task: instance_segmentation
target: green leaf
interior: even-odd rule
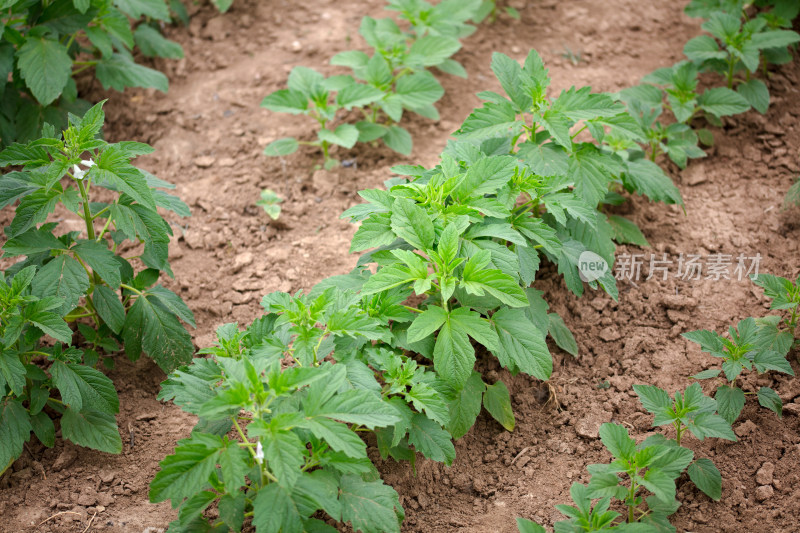
[[[160,285],[158,285],[147,290],[146,293],[149,297],[155,297],[155,299],[173,314],[192,327],[196,327],[194,316],[192,312],[184,301],[176,294],[172,291]]]
[[[482,403],[482,399],[486,386],[483,382],[479,373],[473,371],[461,390],[457,393],[455,399],[449,403],[449,423],[447,427],[454,439],[459,439],[465,435],[471,428],[474,424],[480,412]]]
[[[98,242],[94,240],[79,240],[75,246],[73,246],[72,251],[113,289],[118,288],[121,282],[120,273],[120,264],[117,260],[114,253],[109,249],[105,243]]]
[[[390,426],[398,421],[397,411],[389,404],[382,400],[380,396],[371,391],[360,389],[354,389],[336,394],[321,406],[312,408],[306,405],[306,416],[322,416],[332,419],[354,424],[358,424],[373,428],[378,426],[383,427]]]
[[[241,448],[234,442],[229,444],[221,452],[218,460],[222,475],[222,479],[226,490],[229,494],[233,494],[246,483],[245,477],[250,468],[250,455],[245,449]]]
[[[693,434],[702,440],[706,437],[717,438],[733,441],[737,440],[735,434],[731,428],[731,424],[719,415],[707,412],[702,412],[695,417],[689,427]]]
[[[446,401],[436,389],[424,382],[420,382],[413,385],[410,390],[405,394],[406,400],[411,402],[416,410],[420,412],[424,412],[430,419],[436,421],[442,426],[446,426],[450,420],[448,406]]]
[[[796,32],[788,30],[769,30],[756,33],[751,37],[750,44],[759,50],[775,48],[784,48],[800,41],[800,35]]]
[[[609,184],[622,170],[620,165],[616,159],[602,153],[592,145],[586,145],[574,153],[570,163],[569,174],[575,181],[575,193],[590,206],[595,206],[605,197]]]
[[[268,463],[269,467],[281,486],[289,489],[293,486],[301,472],[300,468],[303,466],[306,449],[304,444],[294,432],[276,431],[267,438],[263,448],[265,459]]]
[[[373,103],[381,99],[385,93],[379,89],[371,86],[357,83],[352,83],[338,92],[337,99],[339,105],[348,109],[355,107],[363,107]]]
[[[95,309],[100,317],[109,327],[115,334],[120,334],[124,325],[125,317],[125,310],[118,295],[111,289],[103,284],[96,286],[92,296]]]
[[[62,396],[65,405],[77,411],[88,409],[105,413],[119,413],[119,400],[112,381],[99,371],[93,368],[73,363],[67,364],[61,361],[55,361],[50,369],[54,386],[58,388]]]
[[[50,448],[54,447],[55,443],[55,427],[53,422],[49,415],[45,411],[40,411],[30,419],[33,431],[37,438],[46,446]]]
[[[768,387],[761,387],[757,394],[760,405],[769,409],[776,413],[780,419],[782,416],[782,400],[774,390]]]
[[[323,129],[318,132],[319,139],[348,149],[353,147],[358,140],[359,132],[357,128],[350,124],[342,124],[333,131],[327,129]]]
[[[184,57],[184,53],[181,45],[164,37],[158,30],[147,24],[139,24],[134,33],[134,37],[136,44],[144,55],[150,57],[160,57],[172,59],[180,59]]]
[[[566,151],[563,147],[551,142],[540,144],[532,142],[525,142],[520,144],[517,156],[527,163],[533,173],[542,176],[562,176],[567,174],[569,167],[569,158]]]
[[[380,480],[368,482],[355,475],[343,475],[340,481],[340,493],[339,500],[342,506],[342,520],[351,523],[353,530],[365,533],[399,533],[401,520],[403,515],[398,496],[394,489],[386,485]]]
[[[415,413],[412,418],[408,438],[410,444],[426,457],[439,462],[443,462],[450,467],[455,457],[455,449],[451,440],[451,435],[437,423],[421,413]]]
[[[122,91],[128,87],[153,88],[165,93],[168,89],[168,79],[163,73],[135,63],[128,57],[122,54],[116,53],[109,57],[103,57],[96,66],[96,76],[105,90],[112,88],[118,91]]]
[[[414,41],[409,51],[406,61],[410,64],[419,64],[426,67],[437,66],[457,52],[461,47],[460,42],[455,38],[432,35],[427,35]],[[411,76],[405,76],[397,82],[399,87],[399,81]]]
[[[629,161],[623,178],[626,188],[647,196],[653,201],[682,205],[683,201],[680,192],[669,177],[663,171],[659,165],[646,159],[641,159],[634,161]]]
[[[309,419],[304,422],[304,426],[312,432],[317,438],[325,440],[332,449],[343,453],[350,457],[357,458],[363,457],[366,452],[366,445],[362,439],[346,425],[327,418],[319,417]]]
[[[15,351],[3,350],[2,344],[0,344],[0,390],[5,390],[4,386],[7,384],[13,393],[19,397],[23,395],[26,383],[26,370],[19,358],[19,356]]]
[[[591,93],[591,87],[582,87],[578,89],[573,87],[567,90],[564,90],[552,104],[552,109],[566,116],[573,121],[588,120],[600,117],[611,117],[619,114],[624,111],[624,107],[620,103],[616,102],[607,94],[603,94]]]
[[[326,470],[316,470],[310,473],[304,473],[298,480],[293,490],[292,497],[298,508],[303,516],[309,516],[315,513],[318,509],[322,509],[336,521],[341,521],[341,506],[338,499],[339,485],[338,475]],[[305,529],[310,532],[313,530]]]
[[[281,533],[303,533],[302,517],[288,490],[276,483],[272,483],[260,489],[253,502],[253,526],[259,531]]]
[[[42,298],[53,296],[63,299],[64,303],[58,310],[59,314],[63,315],[75,308],[81,298],[89,290],[89,279],[86,272],[79,262],[67,255],[61,255],[53,259],[39,270],[32,284],[32,291],[35,296]]]
[[[243,525],[245,509],[245,496],[244,492],[237,492],[232,494],[226,494],[221,497],[218,504],[220,518],[232,531],[240,531]]]
[[[487,194],[494,194],[514,177],[517,164],[516,158],[512,156],[491,156],[480,159],[469,166],[465,176],[454,190],[454,195],[460,199],[465,200],[472,197],[481,197]]]
[[[397,236],[405,240],[415,248],[424,251],[430,249],[433,245],[435,235],[433,223],[425,210],[409,199],[400,198],[394,201],[391,219],[391,227]]]
[[[773,350],[764,350],[760,351],[756,351],[753,360],[754,365],[760,374],[769,370],[773,370],[791,375],[795,374],[789,362],[783,354]]]
[[[470,294],[481,296],[488,293],[510,307],[524,307],[529,305],[524,291],[515,279],[499,270],[491,269],[477,269],[470,265],[475,263],[467,262],[459,284]]]
[[[644,408],[651,413],[655,413],[672,406],[672,401],[668,393],[664,390],[656,386],[646,385],[633,385],[633,389],[639,397]]]
[[[144,16],[158,20],[169,21],[170,17],[167,5],[163,0],[115,0],[114,4],[125,13],[134,19],[139,19]]]
[[[282,156],[289,155],[297,151],[299,147],[299,144],[297,140],[293,138],[281,138],[267,145],[263,153],[268,156]]]
[[[717,390],[715,397],[718,407],[718,412],[729,424],[733,424],[739,416],[745,403],[745,396],[743,391],[737,387],[731,387],[727,385],[722,385]]]
[[[763,81],[754,78],[747,82],[740,83],[737,87],[737,92],[746,99],[749,104],[761,114],[765,114],[768,109],[770,101],[769,91],[766,85]]]
[[[692,482],[704,493],[715,501],[719,501],[721,497],[722,483],[721,475],[719,471],[711,460],[706,458],[700,458],[693,462],[688,468],[688,474]]]
[[[546,533],[546,530],[540,525],[530,520],[517,517],[516,521],[519,533]]]
[[[743,96],[732,90],[725,87],[717,87],[705,91],[698,99],[698,105],[705,111],[718,117],[733,115],[743,113],[750,109],[750,104]]]
[[[191,337],[175,316],[164,308],[151,302],[149,298],[141,295],[130,308],[126,317],[122,333],[126,351],[129,357],[137,358],[142,350],[146,353],[166,372],[170,372],[181,364],[187,363],[191,360],[194,350]]]
[[[22,454],[24,443],[29,440],[32,427],[28,411],[22,406],[21,401],[16,401],[5,398],[0,403],[0,469],[4,470]]]
[[[393,125],[387,128],[381,136],[387,146],[394,151],[407,156],[411,154],[413,147],[413,141],[411,135],[406,129],[396,125]]]
[[[61,428],[63,437],[78,445],[110,453],[119,454],[122,450],[122,443],[115,416],[109,413],[87,410],[79,412],[71,408],[67,408],[61,418]]]
[[[505,384],[501,381],[497,381],[495,384],[487,386],[483,396],[483,404],[486,409],[503,427],[509,431],[513,431],[515,426],[515,419],[511,405],[509,392]]]
[[[601,425],[599,432],[601,440],[605,446],[615,458],[619,459],[626,460],[634,454],[636,447],[636,441],[629,437],[627,429],[621,425],[610,423],[605,423]]]
[[[447,312],[440,307],[436,306],[431,306],[416,317],[414,321],[409,328],[407,333],[408,337],[408,342],[417,342],[427,337],[439,329],[444,323],[448,316]]]
[[[493,315],[491,319],[500,341],[500,347],[494,353],[504,366],[509,367],[512,371],[518,369],[543,381],[547,381],[551,377],[553,366],[552,359],[545,341],[545,333],[541,331],[528,319],[523,310],[517,309],[502,308]]]
[[[412,110],[430,105],[439,100],[444,94],[444,90],[441,85],[433,75],[428,72],[422,72],[401,77],[397,82],[395,91],[402,105],[407,108]]]
[[[566,325],[561,317],[556,313],[551,313],[547,315],[549,323],[548,332],[555,342],[558,347],[576,357],[578,356],[579,350],[577,343],[572,333]]]
[[[614,239],[621,244],[632,244],[643,247],[649,247],[650,245],[638,226],[633,222],[619,215],[607,215],[607,219],[613,228],[614,232]]]
[[[28,36],[24,44],[17,50],[17,64],[21,76],[34,96],[41,105],[47,106],[60,96],[71,76],[72,61],[65,46],[57,41],[41,37]]]
[[[190,438],[179,441],[174,454],[168,456],[160,463],[160,470],[151,483],[149,496],[151,503],[158,503],[169,499],[173,501],[173,507],[177,506],[182,500],[207,487],[209,478],[214,472],[222,446],[222,440],[216,436],[199,433],[193,433]]]
[[[465,140],[486,138],[499,136],[514,135],[520,132],[524,124],[522,120],[518,120],[514,108],[510,102],[498,103],[487,102],[482,108],[475,109],[466,119],[459,130],[453,134],[456,138]]]
[[[706,35],[702,35],[689,40],[684,47],[684,53],[691,61],[700,62],[711,59],[721,59],[723,60],[727,58],[727,53],[721,50],[713,37]]]

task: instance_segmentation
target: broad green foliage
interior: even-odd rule
[[[607,423],[600,427],[601,440],[614,459],[610,464],[594,464],[587,467],[591,477],[588,485],[573,483],[570,493],[575,506],[557,505],[557,509],[569,519],[555,523],[555,532],[571,533],[601,531],[614,531],[622,533],[665,531],[676,531],[668,522],[668,516],[674,513],[681,504],[675,500],[676,480],[692,461],[693,452],[658,434],[638,444],[628,434],[627,429],[620,425]],[[523,533],[540,533],[545,530],[529,520],[518,519],[519,530]],[[627,517],[609,509],[614,500],[620,500],[628,509]],[[653,494],[645,497],[646,492]]]
[[[9,0],[1,3],[0,33],[0,147],[10,145],[13,141],[26,142],[37,138],[44,124],[49,123],[60,129],[67,127],[67,112],[81,113],[90,107],[88,103],[78,98],[74,75],[92,67],[103,88],[150,87],[166,91],[169,82],[163,74],[135,62],[132,53],[136,46],[147,57],[183,58],[181,46],[164,38],[158,28],[159,22],[170,22],[170,11],[165,0],[63,0],[45,1]],[[141,20],[135,27],[130,22]]]
[[[667,392],[655,386],[643,385],[634,385],[633,387],[645,409],[655,415],[653,426],[672,425],[676,431],[675,443],[680,447],[683,434],[687,429],[701,441],[708,436],[733,441],[737,440],[729,422],[716,413],[718,408],[716,400],[704,395],[699,384],[694,383],[683,392],[676,392],[673,400]],[[721,475],[713,462],[708,459],[698,459],[688,467],[689,478],[705,493],[714,500],[719,500],[721,496]]]
[[[75,443],[110,452],[120,452],[121,444],[114,417],[119,405],[113,384],[95,368],[100,361],[111,366],[111,353],[120,351],[120,340],[130,358],[138,358],[143,350],[167,372],[192,358],[192,340],[180,321],[195,326],[192,313],[178,296],[157,283],[161,271],[171,273],[167,257],[170,228],[156,210],[160,206],[188,216],[188,206],[160,189],[172,186],[131,165],[130,159],[153,150],[147,145],[130,142],[110,144],[96,138],[105,120],[101,102],[81,118],[69,115],[70,126],[58,137],[51,126],[45,126],[45,136],[28,144],[14,144],[0,153],[0,166],[14,165],[22,169],[0,176],[0,208],[17,203],[15,216],[5,231],[4,258],[23,258],[0,275],[0,338],[0,402],[6,413],[19,412],[19,421],[0,416],[0,434],[9,434],[0,450],[0,467],[19,454],[32,429],[42,442],[52,447],[54,430],[49,414],[61,414],[62,435]],[[57,223],[46,220],[60,206],[80,219],[86,232],[72,231],[56,236]],[[132,257],[122,258],[117,249],[122,245],[142,245],[138,258],[145,268],[136,275]],[[77,323],[83,349],[72,348],[74,332],[67,323]],[[107,202],[92,201],[100,187]],[[44,335],[56,341],[55,346],[44,341]]]
[[[786,357],[792,348],[800,345],[800,330],[798,326],[798,307],[800,303],[800,278],[793,283],[789,279],[767,274],[761,274],[752,277],[753,282],[763,288],[766,296],[772,299],[771,309],[789,311],[789,317],[774,315],[758,318],[747,318],[739,322],[736,328],[729,327],[729,339],[709,330],[699,330],[682,334],[686,338],[700,345],[701,349],[722,360],[721,368],[704,370],[692,377],[696,379],[715,379],[724,375],[726,384],[719,385],[715,397],[720,415],[731,424],[736,420],[745,404],[746,394],[756,394],[761,405],[782,416],[782,403],[776,392],[768,387],[762,387],[756,392],[747,393],[737,386],[737,379],[744,370],[754,370],[759,374],[772,371],[795,375]]]
[[[373,50],[372,55],[356,50],[343,51],[331,58],[331,64],[350,68],[353,75],[340,75],[327,78],[308,67],[296,67],[290,75],[287,88],[274,92],[264,99],[262,106],[272,111],[310,116],[317,121],[319,128],[316,141],[299,141],[293,138],[278,139],[266,147],[265,155],[280,156],[292,154],[303,144],[319,147],[322,151],[326,168],[334,166],[339,162],[329,156],[330,145],[337,145],[349,149],[359,142],[375,142],[381,139],[391,149],[404,155],[410,155],[413,142],[408,131],[399,125],[406,111],[436,120],[440,117],[434,105],[444,94],[444,90],[429,69],[435,67],[446,73],[466,77],[466,72],[461,64],[451,58],[461,47],[459,39],[472,33],[476,28],[466,22],[477,14],[481,0],[446,0],[435,5],[419,0],[392,0],[386,8],[398,12],[410,27],[405,31],[391,18],[376,19],[364,16],[359,33]],[[364,119],[353,124],[342,123],[334,126],[341,111],[357,109]]]
[[[791,28],[791,20],[797,16],[800,6],[795,2],[781,0],[756,2],[761,7],[770,8],[749,19],[743,10],[744,2],[733,0],[695,0],[685,9],[689,15],[707,19],[702,28],[711,35],[701,35],[689,41],[683,50],[688,59],[671,66],[659,69],[643,78],[643,84],[619,91],[616,97],[626,104],[630,113],[644,133],[652,162],[662,153],[684,169],[689,158],[705,157],[705,153],[697,144],[713,145],[713,137],[710,131],[704,128],[693,130],[690,123],[702,115],[711,125],[721,126],[721,117],[747,112],[752,108],[763,114],[767,111],[770,99],[766,83],[754,77],[761,65],[765,76],[768,64],[781,64],[791,60],[790,48],[800,41],[800,35],[785,28]],[[711,71],[726,77],[727,87],[713,87],[702,91],[698,90],[699,74]],[[667,125],[658,120],[665,109],[671,112],[677,122]],[[616,140],[608,143],[612,146],[630,146],[630,140]]]

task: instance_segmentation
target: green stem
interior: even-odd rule
[[[733,88],[734,71],[735,65],[736,62],[734,58],[730,58],[732,59],[729,59],[729,67],[727,75],[728,81],[728,88],[731,89]]]
[[[78,185],[79,191],[82,199],[83,205],[84,216],[83,216],[87,229],[88,236],[90,240],[94,240],[96,238],[92,215],[87,192],[83,180],[76,180]]]
[[[131,291],[140,296],[144,295],[143,294],[142,292],[126,284],[120,284],[120,287]]]
[[[575,134],[571,135],[571,140],[574,140],[577,135],[578,135],[588,127],[585,123]]]

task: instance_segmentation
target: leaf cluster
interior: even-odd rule
[[[0,4],[0,108],[0,147],[10,145],[13,141],[26,142],[37,138],[44,124],[49,122],[59,130],[68,127],[67,112],[82,114],[91,106],[78,97],[74,75],[91,68],[104,89],[122,90],[127,87],[146,87],[167,91],[168,79],[161,73],[135,62],[133,52],[136,48],[146,57],[183,58],[183,51],[180,45],[163,37],[158,25],[171,20],[170,8],[165,0],[63,0],[47,1],[3,0]]]
[[[352,75],[339,75],[328,78],[308,67],[296,67],[290,75],[287,88],[272,93],[263,100],[262,106],[272,111],[306,115],[315,119],[319,127],[316,141],[299,141],[293,138],[278,139],[266,147],[265,155],[280,156],[293,154],[302,143],[318,147],[322,150],[326,168],[339,163],[328,154],[330,146],[335,145],[350,149],[358,142],[370,143],[381,140],[392,150],[409,156],[413,145],[409,132],[399,124],[407,111],[435,120],[440,117],[434,105],[444,95],[444,89],[429,69],[435,67],[445,73],[466,77],[466,72],[461,64],[451,58],[461,47],[460,39],[472,33],[476,28],[468,23],[481,5],[481,0],[446,0],[435,5],[421,0],[392,0],[386,8],[399,12],[399,17],[407,23],[408,29],[404,30],[394,19],[363,17],[359,33],[373,50],[371,54],[356,50],[343,51],[331,58],[331,64],[351,68]],[[346,123],[333,126],[341,112],[357,110],[364,118],[354,124]]]

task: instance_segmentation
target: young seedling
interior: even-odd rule
[[[306,67],[295,67],[290,74],[287,89],[281,89],[269,95],[262,101],[261,106],[273,111],[309,116],[316,120],[319,127],[316,141],[299,141],[294,138],[283,138],[272,142],[265,148],[264,153],[269,156],[284,156],[295,152],[301,144],[319,147],[322,152],[325,168],[332,168],[340,163],[330,156],[330,145],[337,145],[348,149],[353,147],[359,138],[359,130],[351,124],[342,124],[334,128],[330,127],[341,109],[349,110],[355,107],[362,107],[383,98],[383,93],[377,89],[357,82],[348,76],[338,76],[327,79],[317,71]]]
[[[759,329],[759,341],[761,345],[772,349],[785,356],[794,347],[800,347],[800,275],[793,284],[789,279],[768,274],[758,274],[750,277],[753,282],[764,289],[764,295],[772,300],[770,310],[789,311],[789,316],[773,315],[756,319]]]
[[[755,369],[759,375],[770,370],[795,375],[785,356],[792,343],[787,347],[780,344],[780,336],[775,334],[778,324],[764,323],[761,328],[753,317],[739,321],[737,328],[729,327],[729,339],[711,331],[701,330],[684,333],[685,338],[700,345],[701,349],[722,360],[721,369],[708,369],[691,377],[698,379],[713,379],[723,374],[727,383],[717,388],[715,396],[718,412],[729,424],[734,424],[745,404],[746,394],[757,394],[753,392],[745,393],[737,384],[737,379],[743,371]],[[781,416],[782,403],[776,392],[768,387],[761,387],[757,393],[759,403]]]
[[[718,87],[707,89],[701,93],[697,91],[699,69],[695,64],[689,61],[681,61],[673,66],[659,69],[643,78],[644,82],[663,88],[666,93],[666,106],[673,114],[679,123],[688,124],[692,119],[701,114],[713,125],[721,125],[721,117],[743,113],[750,109],[751,105],[745,97],[730,88],[724,87]]]
[[[787,192],[784,202],[784,207],[788,208],[793,205],[799,207],[800,207],[800,178],[798,178],[796,182],[791,186]]]
[[[644,408],[655,416],[653,426],[671,425],[675,430],[675,445],[681,446],[683,434],[688,430],[699,440],[704,440],[707,436],[733,441],[737,440],[730,424],[717,413],[717,401],[704,395],[699,384],[695,382],[683,392],[676,392],[672,400],[666,391],[655,386],[645,385],[633,385],[634,390],[639,397]],[[697,487],[714,500],[719,500],[721,496],[721,475],[712,461],[701,457],[688,466],[688,475]]]
[[[586,495],[592,498],[603,498],[612,497],[623,501],[628,508],[627,519],[628,524],[639,522],[650,524],[668,524],[667,516],[675,512],[679,504],[675,499],[675,481],[693,460],[693,452],[687,448],[666,444],[650,444],[646,441],[637,446],[636,441],[629,436],[626,428],[617,424],[605,423],[600,427],[600,436],[603,443],[615,459],[612,463],[591,465],[587,468],[592,476],[587,488]],[[653,496],[646,499],[648,507],[647,511],[640,509],[645,500],[640,494],[644,490],[652,492]],[[627,479],[627,486],[617,474],[623,473]]]
[[[280,203],[284,200],[273,191],[269,189],[263,189],[260,194],[261,198],[256,203],[256,205],[262,207],[263,209],[272,220],[276,220],[279,218],[281,211]]]
[[[472,19],[476,24],[479,24],[488,18],[490,23],[494,23],[497,19],[498,14],[500,11],[497,5],[497,0],[483,0],[480,4],[475,14]],[[511,6],[505,6],[503,10],[511,19],[519,20],[521,16],[518,10]]]
[[[787,47],[800,41],[800,34],[790,30],[770,28],[770,19],[764,16],[758,16],[742,23],[741,13],[729,13],[718,11],[711,14],[709,18],[701,27],[712,35],[704,35],[696,37],[688,42],[684,49],[685,55],[703,71],[713,71],[725,77],[728,89],[733,89],[735,85],[738,92],[750,105],[761,113],[766,113],[769,103],[769,92],[763,81],[751,77],[763,62],[765,74],[767,60],[762,52],[769,50],[776,59],[787,52]],[[732,98],[729,93],[726,98]]]

